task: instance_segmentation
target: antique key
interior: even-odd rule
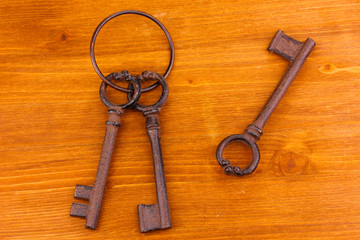
[[[155,178],[157,197],[157,204],[153,204],[149,205],[143,204],[138,205],[138,210],[140,229],[141,232],[145,232],[158,229],[165,229],[171,227],[171,222],[169,210],[166,185],[164,171],[160,139],[160,126],[158,116],[161,108],[165,103],[169,94],[168,85],[165,79],[157,73],[148,71],[138,76],[139,79],[144,80],[155,80],[159,81],[162,87],[162,94],[159,100],[154,105],[144,106],[138,103],[134,107],[136,110],[141,111],[146,118],[146,126],[152,149]],[[127,96],[130,97],[131,93]]]
[[[107,76],[108,81],[117,80],[122,80],[124,79],[130,83],[133,90],[133,94],[128,103],[121,105],[114,105],[107,97],[106,89],[108,84],[103,81],[100,87],[100,97],[103,102],[108,108],[108,112],[109,116],[106,122],[106,132],[103,145],[94,185],[92,186],[76,185],[74,198],[88,200],[90,204],[74,203],[73,202],[70,215],[73,216],[86,217],[86,228],[96,229],[105,187],[107,177],[110,166],[111,158],[114,149],[117,132],[120,125],[120,119],[123,113],[123,109],[129,108],[136,104],[141,94],[141,87],[140,82],[136,77],[132,76],[124,70],[122,73],[113,73]]]
[[[256,169],[260,159],[260,153],[256,141],[258,141],[262,135],[262,130],[267,120],[275,109],[299,71],[310,53],[316,44],[310,37],[303,43],[300,42],[284,34],[283,31],[279,30],[268,47],[269,52],[274,52],[282,56],[290,61],[290,64],[286,72],[283,76],[277,87],[274,91],[266,104],[254,122],[246,128],[243,134],[237,134],[231,135],[224,139],[218,146],[216,154],[217,160],[221,167],[223,167],[226,174],[246,175],[251,173]],[[233,141],[239,141],[250,147],[252,151],[252,159],[248,167],[242,170],[237,166],[232,166],[230,162],[222,157],[225,147]]]

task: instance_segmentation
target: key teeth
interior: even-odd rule
[[[87,204],[77,203],[73,203],[71,209],[70,216],[83,217],[85,218],[87,216],[87,212],[88,206]]]
[[[89,200],[90,199],[90,195],[93,188],[92,186],[80,185],[76,185],[74,196],[75,199]]]
[[[160,217],[158,204],[154,204],[148,205],[144,204],[140,204],[139,206],[138,204],[138,214],[139,218],[140,232],[147,232],[152,230],[161,229],[161,222]]]

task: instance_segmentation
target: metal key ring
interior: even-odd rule
[[[140,111],[145,115],[158,112],[164,104],[165,104],[169,94],[169,90],[167,81],[159,74],[155,72],[147,71],[145,71],[140,75],[136,77],[142,81],[143,80],[157,80],[158,83],[159,81],[162,87],[162,93],[158,101],[155,103],[151,105],[142,105],[138,103],[135,104],[134,107],[136,110]],[[128,94],[128,99],[131,99],[132,95],[133,95],[131,91]]]
[[[161,28],[165,34],[168,40],[170,47],[170,59],[168,67],[163,76],[165,78],[168,76],[173,66],[174,60],[174,45],[171,37],[169,33],[163,24],[159,20],[152,16],[144,12],[133,10],[126,10],[124,11],[120,11],[110,15],[106,18],[98,25],[93,34],[90,45],[90,53],[92,64],[96,72],[102,80],[115,89],[125,92],[130,92],[130,90],[119,86],[109,81],[103,74],[100,70],[95,59],[95,55],[94,51],[96,38],[101,29],[107,22],[116,17],[121,15],[128,14],[135,14],[143,16],[151,20],[157,24]],[[141,90],[141,92],[146,92],[151,90],[158,86],[161,83],[157,82],[152,85]]]
[[[256,143],[256,140],[252,137],[247,134],[235,134],[227,137],[220,143],[217,149],[216,154],[217,160],[220,166],[223,167],[225,174],[247,175],[252,173],[257,168],[260,158],[260,154],[259,149]],[[244,169],[239,168],[241,167],[236,166],[232,166],[229,160],[223,158],[223,153],[226,147],[227,146],[233,142],[240,142],[246,145],[251,148],[252,154],[252,158],[250,164]]]
[[[135,104],[136,104],[140,97],[141,93],[141,84],[139,79],[134,76],[130,75],[127,71],[124,71],[120,73],[115,72],[110,74],[105,78],[110,82],[115,79],[121,81],[121,80],[125,80],[129,82],[132,87],[132,91],[133,93],[131,97],[128,101],[127,103],[121,105],[117,105],[113,103],[108,99],[106,90],[108,85],[107,82],[102,81],[100,88],[100,98],[104,104],[108,107],[115,107],[113,106],[119,107],[123,109],[130,108]]]

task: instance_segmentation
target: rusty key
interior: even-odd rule
[[[157,204],[153,204],[149,205],[143,204],[138,205],[138,211],[140,230],[142,232],[147,232],[153,230],[171,228],[171,222],[168,203],[167,192],[165,178],[160,139],[160,126],[158,116],[161,108],[165,103],[169,94],[168,85],[165,79],[157,73],[148,71],[137,77],[142,80],[155,80],[159,81],[162,87],[162,94],[158,101],[154,105],[144,106],[138,103],[134,107],[136,110],[141,111],[146,118],[146,126],[152,149],[157,198]],[[131,94],[127,95],[130,97]]]
[[[117,133],[120,126],[120,119],[123,113],[123,109],[129,108],[136,104],[140,96],[141,90],[140,80],[130,75],[126,70],[121,73],[113,73],[107,76],[108,81],[117,80],[122,80],[124,79],[129,82],[134,90],[131,98],[128,103],[121,105],[114,105],[107,97],[106,89],[108,84],[103,81],[100,87],[100,97],[103,102],[108,108],[108,112],[109,116],[106,122],[106,132],[103,145],[94,185],[92,186],[76,185],[74,198],[88,200],[90,204],[73,203],[72,206],[70,216],[86,217],[86,228],[96,229],[101,206],[105,188],[106,181],[110,166],[112,153],[113,153]]]
[[[246,128],[243,134],[237,134],[231,135],[224,139],[218,146],[216,154],[217,160],[221,167],[223,167],[226,174],[246,175],[251,173],[256,169],[260,159],[260,153],[256,141],[258,141],[263,134],[262,130],[267,120],[275,109],[299,71],[310,53],[316,44],[310,37],[303,43],[300,42],[284,34],[282,30],[279,30],[268,47],[269,52],[274,52],[282,56],[290,61],[289,67],[276,88],[258,116],[255,121]],[[242,170],[237,166],[232,166],[230,162],[222,157],[225,147],[233,141],[239,141],[250,147],[252,151],[252,159],[248,167]]]

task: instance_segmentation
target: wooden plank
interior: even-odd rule
[[[360,155],[359,147],[360,137],[360,54],[360,1],[329,0],[307,1],[180,1],[69,1],[51,2],[42,0],[13,1],[3,0],[0,4],[0,83],[0,163],[0,239],[9,239],[178,239],[360,239],[359,179]],[[93,185],[105,130],[106,109],[99,99],[98,92],[100,80],[94,72],[89,58],[89,45],[92,34],[98,23],[112,12],[133,9],[144,11],[156,17],[167,27],[173,38],[176,50],[175,66],[169,77],[170,95],[167,103],[160,114],[162,145],[170,208],[173,225],[171,229],[143,234],[138,231],[137,205],[141,203],[155,203],[156,199],[151,152],[145,128],[145,120],[138,111],[126,111],[122,119],[97,230],[84,229],[85,220],[69,216],[74,193],[76,184]],[[287,68],[288,61],[265,50],[278,29],[282,29],[288,35],[302,42],[309,36],[318,43],[264,129],[264,134],[259,143],[261,158],[258,168],[252,175],[240,178],[224,175],[215,158],[216,147],[222,139],[230,134],[240,133],[255,118]],[[146,70],[165,72],[169,58],[169,50],[165,36],[156,25],[140,16],[121,16],[109,22],[100,33],[96,46],[96,57],[103,73],[126,70],[136,74]],[[240,145],[233,145],[225,154],[233,162],[244,167],[249,160],[249,150]],[[142,96],[142,103],[153,103],[160,94],[160,89]],[[111,90],[109,94],[114,101],[125,101],[125,95]]]

